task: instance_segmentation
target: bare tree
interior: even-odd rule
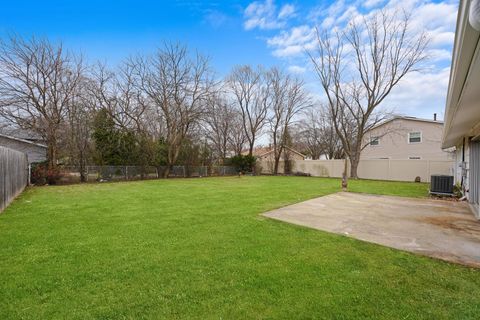
[[[270,101],[271,111],[268,121],[270,125],[270,132],[272,140],[274,162],[273,173],[278,175],[279,163],[281,156],[285,151],[287,132],[295,117],[311,105],[310,99],[304,88],[304,85],[302,81],[287,74],[276,68],[273,68],[266,73],[269,91],[267,96]]]
[[[235,119],[235,114],[236,112],[221,93],[217,92],[216,94],[212,94],[208,100],[207,105],[207,109],[205,117],[204,124],[206,135],[209,141],[213,146],[217,159],[221,161],[221,164],[227,158],[230,142],[233,137],[230,136],[234,133]]]
[[[322,155],[329,159],[340,159],[344,157],[343,146],[336,132],[327,106],[321,106],[317,109],[311,109],[301,121],[299,127],[299,131],[298,136],[304,147],[313,160],[319,159]]]
[[[183,142],[195,124],[199,123],[205,112],[205,107],[214,84],[211,77],[208,59],[197,53],[192,58],[187,48],[178,44],[165,44],[164,49],[159,49],[155,55],[151,57],[137,60],[136,67],[140,79],[139,86],[157,112],[165,122],[167,153],[167,169],[163,174],[168,177],[170,169],[176,162]]]
[[[228,78],[227,82],[234,96],[234,104],[240,111],[242,118],[242,124],[246,138],[248,142],[249,152],[252,156],[255,143],[266,123],[267,115],[269,108],[268,90],[263,71],[260,68],[254,69],[248,65],[235,67]]]
[[[28,130],[40,135],[46,141],[48,148],[47,155],[49,168],[53,170],[57,166],[59,131],[65,119],[67,106],[71,104],[84,70],[81,59],[75,57],[63,50],[62,44],[53,44],[46,40],[40,40],[33,38],[28,41],[12,35],[7,41],[0,41],[0,115],[21,128]]]
[[[88,89],[87,91],[89,79],[84,79],[77,88],[76,93],[71,102],[67,105],[66,114],[67,112],[66,123],[64,130],[66,138],[65,147],[68,153],[71,163],[79,167],[80,181],[84,183],[87,179],[86,174],[86,167],[90,158],[91,144],[91,137],[92,119],[95,102],[89,94]]]
[[[352,21],[344,31],[338,31],[333,34],[317,31],[317,50],[308,52],[326,96],[336,133],[341,140],[344,150],[351,163],[351,178],[358,178],[357,169],[362,148],[362,142],[366,131],[385,118],[378,108],[385,99],[404,76],[416,70],[417,66],[426,59],[425,49],[428,43],[428,39],[425,33],[412,33],[409,28],[410,16],[404,12],[389,12],[384,10],[362,20]]]
[[[241,113],[237,112],[237,110],[233,110],[236,111],[231,114],[231,119],[232,125],[228,136],[228,140],[229,150],[233,151],[235,155],[240,155],[242,152],[247,141],[247,139],[243,125],[243,119]]]
[[[114,119],[117,125],[125,129],[132,129],[139,133],[146,132],[146,127],[147,111],[149,107],[146,96],[139,87],[142,66],[143,60],[130,58],[121,64],[119,68],[115,71],[108,70],[105,65],[101,64],[96,65],[93,69],[92,76],[94,80],[93,84],[90,88],[90,94],[94,97],[98,104],[98,108],[107,110],[112,118]]]

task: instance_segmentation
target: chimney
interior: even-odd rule
[[[436,121],[437,121],[437,113],[434,113],[433,116],[433,120]]]

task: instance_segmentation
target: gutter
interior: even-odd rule
[[[464,90],[465,85],[472,67],[472,63],[479,46],[480,38],[479,32],[474,26],[480,23],[480,0],[465,0],[460,2],[459,13],[458,11],[453,53],[451,66],[450,77],[445,110],[444,130],[442,140],[442,150],[454,146],[459,141],[446,141],[452,126],[453,119],[455,119]],[[465,37],[473,38],[471,42],[466,42]]]

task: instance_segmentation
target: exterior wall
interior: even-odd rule
[[[472,165],[470,161],[471,145],[470,137],[464,137],[464,144],[463,141],[456,146],[455,158],[454,171],[455,183],[461,185],[463,192],[467,199],[471,204],[472,200],[471,193],[472,186],[471,171],[471,165]],[[473,205],[472,210],[475,216],[480,220],[480,206]],[[472,136],[476,136],[480,134],[480,131],[472,132]],[[477,190],[480,189],[480,186],[477,186]],[[476,160],[480,162],[480,159]]]
[[[455,155],[451,152],[446,152],[441,149],[441,144],[443,128],[443,123],[437,122],[438,123],[399,118],[391,121],[371,130],[366,134],[364,144],[368,144],[362,152],[361,159],[409,159],[409,157],[419,157],[423,160],[455,160]],[[422,141],[418,143],[409,143],[409,132],[421,132],[422,136]],[[371,137],[379,137],[379,144],[373,146],[369,144]]]
[[[372,159],[368,160],[364,159],[359,162],[358,173],[359,177],[363,179],[388,180],[395,181],[414,181],[418,175],[422,182],[430,182],[430,176],[436,174],[453,175],[455,161],[437,160],[404,160]],[[313,176],[326,177],[342,177],[344,166],[344,160],[301,160],[294,162],[293,168],[293,172],[298,172],[307,173]],[[269,171],[265,169],[266,162],[260,162],[264,173]]]
[[[0,136],[0,146],[6,147],[15,150],[26,153],[28,158],[28,162],[31,163],[42,162],[46,160],[46,154],[47,148],[43,147],[33,144],[17,140],[6,137]]]

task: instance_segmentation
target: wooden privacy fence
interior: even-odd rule
[[[28,183],[28,164],[27,157],[24,153],[3,147],[0,147],[0,212],[2,212],[14,198],[22,192]]]
[[[422,182],[430,182],[430,176],[434,174],[454,175],[454,161],[430,160],[414,160],[370,159],[360,160],[357,173],[359,178],[366,179],[401,181],[414,181],[416,177],[420,177]],[[341,177],[344,169],[344,160],[298,160],[293,162],[292,169],[292,173],[305,173],[313,176],[326,177]],[[271,173],[269,168],[273,167],[269,163],[263,162],[259,162],[263,173]],[[284,164],[280,163],[281,173],[283,173]]]

